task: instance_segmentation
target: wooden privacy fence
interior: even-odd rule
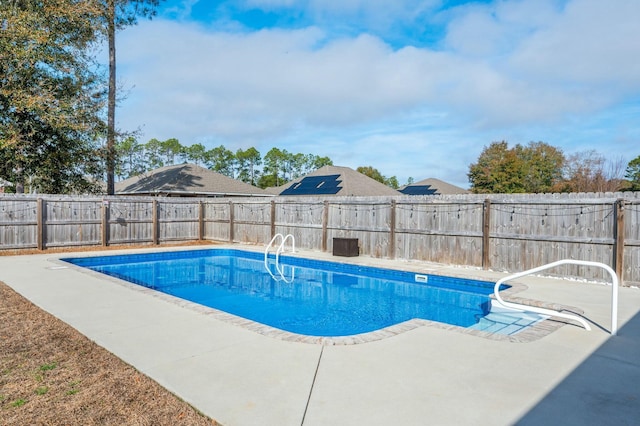
[[[206,240],[259,244],[265,244],[277,233],[294,235],[298,248],[331,252],[334,238],[358,238],[361,254],[376,257],[428,261],[517,272],[565,258],[602,262],[613,267],[625,284],[640,282],[640,193],[606,193],[608,194],[455,196],[397,197],[342,197],[308,198],[278,197],[271,199],[243,198],[207,198],[0,196],[0,249],[47,248],[65,246],[140,244],[159,244],[164,242]],[[568,265],[558,270],[560,274],[595,279],[606,279],[601,271],[584,270],[577,266]]]

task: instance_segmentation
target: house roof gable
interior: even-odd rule
[[[116,194],[166,194],[216,196],[271,196],[261,189],[205,168],[192,164],[182,164],[162,167],[144,174],[116,183]]]
[[[272,189],[269,192],[281,195],[326,195],[349,196],[370,196],[393,195],[401,195],[398,191],[348,167],[332,166],[325,166],[317,170],[302,177],[296,179],[282,186]],[[303,190],[296,193],[299,188],[303,188]],[[316,191],[313,191],[315,185]]]
[[[398,190],[406,195],[438,195],[461,194],[466,194],[470,191],[435,178],[428,178],[402,187]]]

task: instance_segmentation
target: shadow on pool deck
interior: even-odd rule
[[[518,425],[565,424],[570,425],[600,424],[623,425],[639,424],[640,419],[640,335],[640,313],[637,314],[619,330],[618,335],[610,338],[573,371],[532,409],[517,422]]]

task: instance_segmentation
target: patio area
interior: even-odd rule
[[[0,279],[44,310],[53,314],[208,415],[225,425],[380,425],[569,424],[633,424],[640,415],[640,289],[620,287],[618,336],[609,336],[611,288],[607,285],[536,277],[522,278],[516,281],[528,287],[517,296],[581,308],[594,329],[589,332],[576,325],[565,325],[539,339],[523,343],[494,340],[446,327],[425,324],[388,337],[358,344],[323,345],[280,339],[277,334],[260,333],[222,319],[215,311],[154,293],[116,279],[76,268],[60,261],[61,257],[139,252],[138,249],[106,252],[51,254],[0,257]],[[505,275],[497,272],[419,262],[405,262],[359,257],[347,261],[391,268],[496,281]],[[305,257],[328,259],[328,253],[302,252]],[[260,249],[252,246],[232,246],[252,250]]]

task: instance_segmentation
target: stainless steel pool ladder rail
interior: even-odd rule
[[[611,326],[610,335],[617,335],[618,288],[620,283],[617,276],[613,269],[607,265],[599,262],[585,261],[569,259],[564,259],[521,272],[510,275],[497,281],[494,287],[494,295],[497,302],[504,307],[525,311],[534,312],[552,316],[564,318],[576,321],[583,325],[585,329],[590,331],[591,327],[582,317],[575,315],[563,313],[555,310],[525,305],[517,303],[504,301],[501,297],[499,293],[500,286],[507,281],[529,275],[561,265],[569,264],[598,267],[606,270],[611,277],[612,281],[611,320]]]
[[[264,256],[264,261],[265,269],[267,270],[274,280],[279,280],[281,279],[288,283],[292,283],[295,275],[295,269],[291,268],[292,274],[290,281],[285,277],[284,272],[280,267],[279,258],[280,254],[284,251],[286,241],[291,238],[291,252],[295,254],[295,239],[292,234],[288,234],[284,237],[281,233],[277,233],[271,240],[265,249]],[[268,264],[268,256],[269,250],[274,244],[274,243],[279,237],[281,241],[276,251],[275,256],[275,266],[276,270],[280,276],[280,278],[276,277],[271,271]]]

